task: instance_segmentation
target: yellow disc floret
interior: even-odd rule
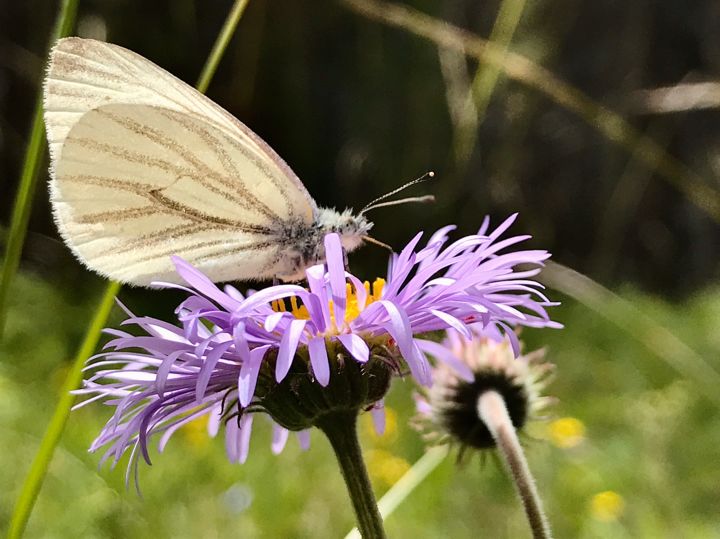
[[[361,312],[371,304],[381,299],[384,287],[386,283],[383,278],[378,278],[371,284],[367,280],[363,284],[366,294],[365,304],[361,306],[358,302],[358,296],[357,292],[351,283],[346,283],[346,306],[344,320],[346,324],[351,322],[358,317]],[[289,297],[290,309],[283,299],[271,301],[271,305],[272,309],[277,312],[290,312],[295,318],[306,320],[310,319],[310,314],[305,306],[299,303],[297,295]],[[330,316],[333,328],[337,332],[333,301],[329,300],[329,307]]]

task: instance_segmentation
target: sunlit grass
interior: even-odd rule
[[[693,382],[698,391],[717,404],[720,404],[720,394],[717,390],[720,385],[720,371],[693,348],[676,335],[674,331],[674,324],[665,325],[660,323],[644,310],[639,308],[632,302],[569,268],[550,262],[543,275],[542,281],[552,288],[561,292],[584,304],[587,308],[605,318],[631,339],[635,340],[680,374]]]
[[[9,530],[8,537],[12,538],[21,536],[29,518],[56,448],[65,428],[76,397],[70,392],[80,387],[83,377],[83,369],[86,359],[92,355],[97,348],[101,332],[105,326],[114,303],[115,297],[120,287],[118,283],[110,283],[101,299],[74,360],[65,374],[65,379],[60,388],[58,401],[17,498]]]

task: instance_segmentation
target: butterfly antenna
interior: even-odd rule
[[[375,208],[395,204],[376,204],[412,186],[430,179],[434,178],[435,174],[433,171],[429,171],[420,177],[412,181],[408,182],[397,188],[375,199],[366,205],[358,214],[361,215],[370,210]],[[403,199],[399,201],[395,203],[419,202],[431,201],[426,197],[412,197],[414,198]]]
[[[369,242],[379,246],[388,250],[392,253],[393,251],[392,247],[370,236],[363,236],[362,239]]]
[[[435,202],[435,195],[426,195],[424,196],[414,197],[410,197],[397,200],[390,201],[374,204],[362,211],[365,211],[382,207],[392,206],[397,205],[408,203],[416,203]]]

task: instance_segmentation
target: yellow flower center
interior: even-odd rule
[[[357,317],[368,306],[374,302],[381,299],[383,290],[386,283],[383,278],[377,278],[371,285],[367,280],[363,284],[366,294],[365,305],[361,307],[358,302],[358,297],[357,292],[351,283],[346,283],[346,306],[344,318],[344,323],[349,323]],[[279,312],[290,312],[295,318],[309,320],[310,316],[306,307],[299,303],[297,295],[289,298],[289,310],[286,301],[281,299],[272,301],[271,306],[274,311]],[[329,300],[329,310],[332,323],[334,327],[336,324],[333,301]]]

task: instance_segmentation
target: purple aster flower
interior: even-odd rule
[[[472,326],[480,324],[487,333],[514,335],[511,326],[558,327],[548,316],[545,307],[553,305],[541,292],[542,286],[531,279],[550,255],[544,250],[502,251],[530,237],[520,236],[499,240],[517,216],[512,216],[491,232],[486,218],[479,232],[448,244],[449,225],[432,235],[424,247],[418,248],[423,233],[416,235],[400,253],[391,257],[388,280],[378,279],[371,286],[346,271],[339,236],[332,234],[325,238],[327,264],[306,269],[307,288],[294,284],[275,285],[245,296],[229,285],[222,290],[184,260],[174,258],[177,271],[190,288],[167,284],[190,294],[177,309],[175,324],[130,314],[124,325],[135,325],[140,335],[108,329],[115,338],[106,345],[107,350],[91,359],[87,368],[95,371],[79,392],[92,395],[85,403],[100,399],[116,409],[90,450],[106,447],[105,457],[117,462],[128,449],[134,462],[138,450],[149,463],[148,440],[158,435],[160,451],[178,427],[209,413],[211,435],[224,423],[227,452],[232,461],[243,462],[247,456],[253,412],[266,412],[276,424],[272,450],[281,451],[290,430],[305,432],[336,406],[354,410],[380,409],[392,375],[401,373],[405,364],[418,383],[430,386],[431,374],[426,352],[445,362],[467,380],[474,376],[468,366],[451,354],[437,354],[437,343],[421,338],[427,332],[451,329],[470,339]],[[515,271],[517,264],[529,265],[532,269]]]

